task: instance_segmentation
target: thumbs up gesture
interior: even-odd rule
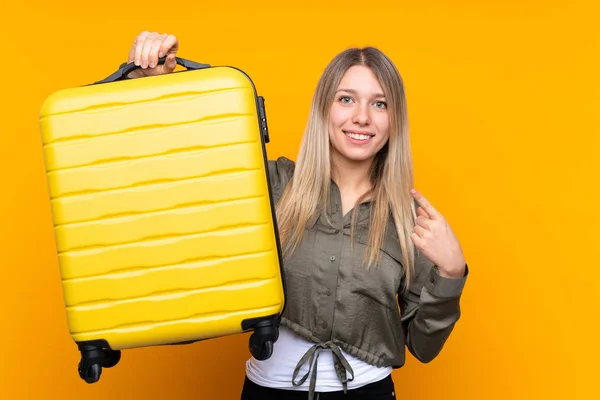
[[[414,228],[414,232],[411,236],[412,241],[425,257],[436,265],[441,276],[449,278],[460,278],[464,276],[466,265],[465,259],[459,242],[446,220],[429,202],[421,193],[414,189],[410,192],[418,204],[416,224]]]

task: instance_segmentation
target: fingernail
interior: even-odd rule
[[[139,59],[136,59],[135,61],[135,65],[138,66],[140,65],[140,63]]]
[[[416,194],[416,190],[415,189],[411,189],[410,191],[413,195]]]
[[[162,58],[164,54],[161,52],[159,53],[159,57],[161,57]]]
[[[149,68],[154,68],[155,64],[154,66],[154,62],[150,62],[149,66],[151,67]]]

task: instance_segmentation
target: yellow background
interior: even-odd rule
[[[393,373],[398,399],[590,399],[594,397],[598,359],[599,205],[600,156],[598,21],[599,9],[596,1],[510,0],[501,2],[461,1],[353,1],[305,2],[247,1],[92,1],[6,1],[0,18],[2,131],[0,135],[2,286],[0,292],[0,399],[49,398],[54,395],[64,399],[238,399],[248,354],[246,334],[186,346],[126,350],[118,367],[104,372],[99,383],[87,386],[76,374],[79,354],[68,333],[53,238],[37,117],[42,101],[55,90],[90,83],[110,75],[127,56],[129,47],[139,31],[150,30],[177,34],[181,42],[180,56],[200,62],[238,66],[249,74],[266,100],[271,139],[268,150],[271,159],[281,155],[295,158],[314,87],[324,66],[337,52],[354,45],[376,45],[390,55],[402,73],[407,89],[417,186],[448,219],[461,241],[472,271],[463,299],[463,317],[439,358],[424,366],[410,357],[405,367]]]

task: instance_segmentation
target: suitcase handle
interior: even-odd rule
[[[119,81],[120,80],[126,79],[127,75],[133,71],[142,67],[135,65],[134,61],[130,63],[123,63],[118,70],[106,78],[99,81],[93,83],[95,84],[99,84]],[[176,57],[177,64],[182,66],[189,70],[195,70],[207,68],[211,68],[209,64],[203,64],[192,61],[178,57]],[[158,65],[164,64],[166,60],[166,57],[162,57],[158,59]]]

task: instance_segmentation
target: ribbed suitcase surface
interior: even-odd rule
[[[282,311],[284,298],[278,253],[255,92],[249,78],[234,68],[214,67],[209,69],[63,90],[51,95],[43,105],[40,121],[58,255],[69,328],[75,342],[105,339],[114,350],[197,340],[242,332],[242,320],[277,314]]]

